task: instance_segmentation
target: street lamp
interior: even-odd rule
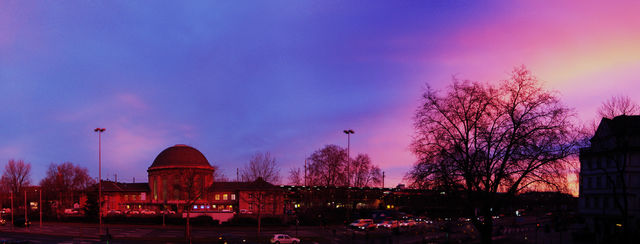
[[[101,200],[102,202],[101,191],[102,190],[101,183],[101,133],[105,131],[105,128],[95,128],[94,131],[98,133],[99,137],[99,196],[98,200],[99,204],[99,233],[102,234],[102,207]]]
[[[350,134],[354,134],[355,132],[351,129],[350,129],[342,131],[348,136],[348,148],[347,169],[347,187],[351,186],[350,185]]]
[[[38,205],[39,215],[40,228],[42,228],[42,203],[41,205],[42,201],[42,188],[38,189],[40,190],[37,189],[35,190],[39,192],[39,201]]]

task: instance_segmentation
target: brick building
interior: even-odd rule
[[[280,188],[265,181],[260,178],[253,182],[213,182],[214,169],[203,154],[193,147],[179,144],[163,150],[155,159],[148,169],[148,183],[128,183],[108,181],[102,181],[103,204],[103,213],[107,214],[112,210],[119,210],[125,212],[129,210],[153,210],[157,212],[166,208],[182,214],[187,204],[192,203],[192,212],[196,215],[206,214],[224,221],[236,214],[254,216],[258,214],[274,216],[282,216],[284,212],[284,193]]]

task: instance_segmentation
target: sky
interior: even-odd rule
[[[98,135],[92,130],[97,127],[107,128],[102,135],[102,177],[127,182],[147,182],[147,169],[162,150],[176,144],[187,144],[198,149],[230,179],[257,152],[269,152],[277,159],[284,184],[290,168],[303,167],[305,157],[328,144],[348,146],[344,129],[354,129],[350,146],[351,154],[366,153],[386,173],[385,186],[391,187],[404,182],[403,177],[416,160],[409,147],[413,133],[412,118],[427,84],[437,89],[445,89],[453,77],[490,82],[506,79],[513,67],[525,65],[583,121],[594,120],[597,107],[613,95],[626,95],[640,103],[640,64],[640,2],[566,1],[285,1],[4,1],[0,4],[0,168],[10,159],[20,159],[32,164],[32,182],[36,184],[44,177],[49,163],[71,162],[88,168],[93,178],[98,176]]]

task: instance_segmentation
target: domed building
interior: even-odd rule
[[[149,182],[150,196],[152,203],[180,203],[194,198],[205,199],[206,195],[206,190],[213,182],[213,177],[214,169],[203,154],[195,148],[183,144],[179,144],[165,149],[156,157],[151,166],[147,169]]]
[[[207,215],[222,222],[226,221],[238,214],[248,215],[260,213],[264,216],[282,216],[284,207],[284,193],[280,188],[261,179],[251,182],[214,182],[214,168],[200,151],[188,145],[178,144],[165,149],[157,155],[148,170],[148,183],[129,183],[105,180],[102,181],[103,205],[103,214],[123,214],[132,215],[144,213],[149,214],[158,214],[163,210],[168,209],[183,215],[186,206],[191,206],[192,216]]]

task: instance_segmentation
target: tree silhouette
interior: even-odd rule
[[[277,183],[279,182],[279,169],[277,165],[276,160],[269,152],[263,153],[257,152],[259,153],[254,154],[247,165],[241,170],[240,175],[243,181],[248,182],[256,181],[259,177],[268,182]]]
[[[636,103],[631,100],[628,96],[618,95],[620,96],[614,96],[604,102],[598,110],[597,112],[599,117],[612,119],[613,118],[620,115],[636,115],[640,113],[640,106]]]
[[[21,191],[23,187],[30,185],[30,177],[31,165],[28,163],[26,163],[22,160],[18,160],[10,159],[5,167],[5,169],[1,179],[0,180],[4,185],[8,186],[10,190],[15,194]]]
[[[299,186],[303,184],[303,176],[300,168],[291,168],[289,171],[289,184]]]
[[[576,151],[577,140],[572,125],[570,110],[564,107],[556,96],[542,88],[536,78],[525,67],[514,69],[510,78],[494,86],[488,84],[454,79],[444,96],[428,87],[422,98],[423,103],[416,112],[414,126],[416,131],[411,147],[419,159],[408,175],[414,186],[440,189],[453,194],[464,194],[468,212],[483,216],[482,221],[477,218],[472,218],[473,225],[480,231],[482,243],[491,243],[493,223],[492,214],[501,204],[498,191],[513,195],[531,186],[544,185],[562,191],[566,185],[563,162]]]
[[[54,163],[50,164],[45,177],[39,182],[44,192],[47,197],[58,195],[60,198],[60,203],[59,207],[62,208],[65,202],[68,203],[69,195],[77,191],[83,191],[92,185],[96,183],[94,179],[90,177],[87,168],[79,166],[77,166],[70,162],[66,162],[58,165]]]

